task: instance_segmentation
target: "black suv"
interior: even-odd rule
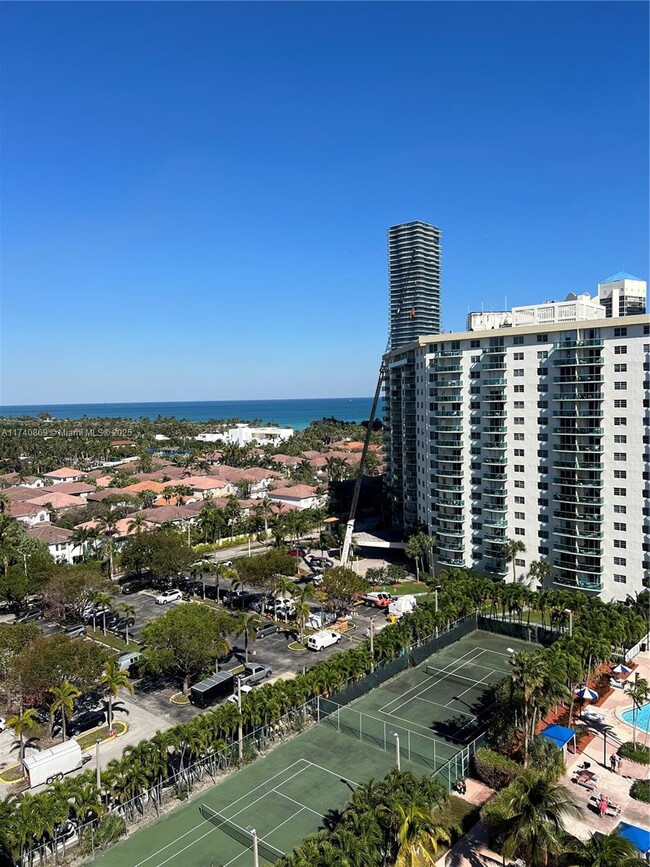
[[[224,594],[223,601],[225,605],[232,608],[245,609],[248,607],[251,601],[257,594],[247,590],[236,590],[234,591],[230,591]]]
[[[106,713],[102,710],[95,710],[84,713],[69,721],[66,727],[68,734],[73,735],[79,734],[90,729],[103,725],[106,721]]]

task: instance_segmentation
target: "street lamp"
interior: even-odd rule
[[[258,839],[256,829],[248,825],[245,830],[251,834],[253,846],[253,857],[254,867],[259,867]]]
[[[398,772],[401,771],[401,766],[400,743],[399,733],[394,733],[395,740],[396,744],[396,765]]]
[[[100,756],[100,746],[101,740],[97,738],[96,743],[95,755],[96,759],[96,786],[99,792],[101,790],[101,779]]]
[[[237,676],[237,705],[239,714],[238,727],[238,751],[239,761],[243,762],[243,733],[242,714],[241,691],[241,677]]]
[[[564,613],[568,614],[569,616],[569,637],[572,637],[573,633],[573,612],[572,610],[567,608],[568,609],[564,609]]]
[[[435,613],[438,613],[439,608],[438,603],[438,591],[442,589],[442,585],[439,585],[434,588],[434,594]]]

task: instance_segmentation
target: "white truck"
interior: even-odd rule
[[[65,742],[25,757],[23,761],[23,767],[28,784],[30,788],[46,783],[50,784],[54,779],[60,779],[66,774],[82,767],[83,762],[81,748],[76,740],[72,739]]]
[[[388,607],[388,616],[398,619],[404,615],[410,613],[416,609],[417,605],[417,601],[415,595],[403,595],[393,600]]]

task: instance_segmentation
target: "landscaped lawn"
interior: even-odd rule
[[[373,585],[371,590],[386,592],[396,596],[427,592],[428,586],[423,582],[419,582],[412,580],[409,580],[396,584]]]
[[[93,630],[90,626],[87,630],[87,635],[90,639],[106,645],[120,652],[131,650],[137,650],[139,645],[134,639],[130,638],[128,645],[121,637],[117,636],[112,633],[107,631],[105,636],[100,628]]]

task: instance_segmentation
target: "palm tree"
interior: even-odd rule
[[[545,581],[547,580],[551,573],[551,567],[547,560],[538,560],[530,563],[529,570],[529,577],[535,581],[539,582],[539,588],[543,587]]]
[[[303,587],[294,598],[294,604],[296,611],[296,618],[300,625],[300,631],[299,640],[302,644],[304,638],[305,621],[309,616],[311,609],[307,601],[312,599],[314,595],[312,586],[308,584]]]
[[[264,539],[268,538],[268,526],[269,520],[272,516],[273,512],[272,505],[270,501],[266,496],[254,506],[254,514],[261,520],[263,520],[264,526]]]
[[[101,535],[103,535],[108,557],[108,574],[109,580],[113,580],[114,566],[114,535],[116,531],[116,519],[110,515],[102,517],[98,519],[98,529]]]
[[[519,694],[523,707],[524,762],[524,767],[527,767],[528,761],[529,740],[533,733],[530,730],[531,713],[536,699],[544,683],[545,670],[537,653],[521,653],[514,654],[512,663],[511,684],[513,691]]]
[[[74,530],[70,540],[74,546],[78,546],[81,550],[82,558],[82,562],[86,562],[87,552],[87,546],[90,539],[90,533],[89,528],[79,527]]]
[[[121,603],[119,607],[125,618],[125,640],[128,647],[129,642],[129,621],[134,620],[137,612],[135,607],[128,603]]]
[[[633,701],[633,745],[636,750],[637,713],[639,709],[650,700],[650,685],[646,679],[638,677],[638,672],[634,681],[629,681],[624,684],[624,689]]]
[[[526,550],[525,544],[521,540],[511,539],[507,539],[503,547],[503,556],[507,562],[511,562],[513,570],[513,582],[516,582],[516,558],[519,553],[524,553]]]
[[[513,793],[508,805],[509,816],[504,820],[503,829],[505,836],[503,847],[504,858],[510,858],[521,851],[530,867],[546,867],[550,855],[556,854],[562,851],[565,832],[564,821],[568,818],[579,818],[583,811],[573,802],[565,788],[525,770],[513,785]]]
[[[119,668],[118,663],[114,660],[110,660],[105,664],[103,677],[100,680],[100,684],[105,687],[108,697],[108,726],[109,734],[113,734],[113,700],[118,694],[120,689],[125,687],[131,694],[134,691],[127,671]]]
[[[102,614],[102,627],[103,635],[106,636],[106,617],[107,609],[112,609],[112,598],[108,593],[101,591],[97,591],[92,594],[91,600],[94,607],[93,614],[93,629],[96,629],[96,619],[95,610],[100,607]]]
[[[647,867],[647,862],[639,856],[639,850],[616,830],[609,835],[593,834],[587,842],[575,840],[575,848],[570,857],[568,864],[572,867]]]
[[[391,813],[391,822],[394,823],[397,854],[394,867],[425,867],[425,865],[435,865],[438,859],[439,843],[451,843],[451,837],[448,831],[436,823],[432,809],[420,798],[416,796],[403,803],[401,799],[394,798],[389,801]]]
[[[62,736],[64,743],[66,739],[66,714],[73,715],[75,701],[81,694],[80,690],[66,679],[57,687],[50,687],[49,692],[54,697],[54,701],[51,706],[51,713],[53,717],[60,708],[62,716]]]
[[[24,735],[33,731],[38,725],[39,718],[36,710],[32,708],[28,708],[21,713],[10,717],[7,721],[7,725],[14,729],[14,732],[19,742],[19,759],[21,766],[24,758],[25,744]]]
[[[256,629],[263,623],[262,619],[256,612],[242,612],[234,619],[235,633],[237,637],[244,635],[245,664],[248,664],[248,660],[249,641],[255,642],[257,635]]]
[[[129,522],[128,527],[128,533],[139,533],[143,532],[146,528],[147,522],[146,518],[141,514],[135,514]]]

